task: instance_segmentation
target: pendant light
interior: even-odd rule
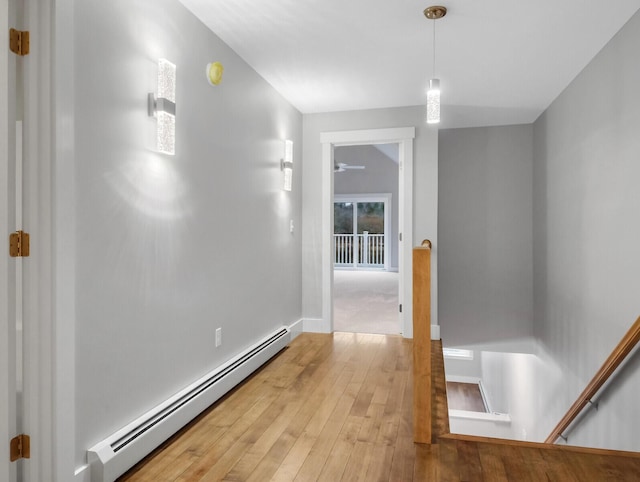
[[[433,26],[433,58],[432,77],[429,82],[429,86],[427,92],[427,98],[426,119],[428,124],[436,124],[440,122],[440,80],[435,77],[436,55],[436,37],[435,20],[439,19],[445,16],[447,12],[446,7],[440,6],[432,6],[425,9],[424,12],[425,17],[434,21]]]

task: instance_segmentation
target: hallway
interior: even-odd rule
[[[414,444],[412,407],[413,393],[412,360],[413,341],[397,336],[367,335],[346,333],[324,334],[303,333],[261,369],[179,432],[119,480],[147,482],[254,481],[436,481],[554,481],[571,482],[636,481],[640,468],[640,454],[450,434],[441,342],[432,341],[432,445]]]
[[[189,481],[240,480],[244,481],[383,480],[412,481],[416,452],[413,442],[412,422],[411,341],[395,336],[337,333],[330,335],[305,333],[295,339],[291,345],[222,400],[205,412],[120,480],[135,481]]]

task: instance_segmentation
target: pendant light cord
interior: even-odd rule
[[[433,57],[432,78],[436,78],[436,69],[435,71],[436,63],[436,21],[437,20],[433,19]]]

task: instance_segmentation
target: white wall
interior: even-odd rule
[[[75,179],[60,179],[60,191],[74,183],[76,194],[76,233],[69,233],[77,244],[75,279],[76,289],[76,464],[85,463],[85,450],[275,329],[301,319],[301,114],[279,96],[264,80],[177,1],[89,1],[75,2]],[[177,102],[176,156],[166,156],[155,152],[155,121],[147,116],[146,93],[156,91],[157,58],[164,57],[177,64]],[[285,137],[294,140],[295,167],[292,193],[283,192],[280,165]],[[225,68],[222,84],[212,88],[203,75],[207,62],[221,61]],[[222,347],[214,348],[215,328],[222,327]],[[297,231],[290,235],[289,220],[293,219]]]
[[[537,395],[536,375],[539,369],[539,360],[535,355],[526,353],[512,353],[485,351],[481,353],[482,379],[489,402],[492,411],[508,414],[511,418],[509,438],[516,440],[541,441],[545,438],[541,437],[537,430],[540,414]]]
[[[427,126],[424,120],[424,106],[334,113],[312,114],[305,115],[303,121],[304,157],[303,178],[303,297],[303,313],[305,319],[322,319],[322,313],[322,201],[322,171],[321,167],[322,151],[319,133],[326,132],[416,126],[416,136],[414,142],[414,209],[413,218],[414,230],[413,243],[417,244],[427,237],[432,241],[434,248],[432,254],[432,270],[436,272],[438,259],[437,222],[438,182],[437,143],[437,130]],[[437,310],[437,277],[432,278],[432,303]],[[431,323],[438,323],[434,315]]]
[[[334,194],[340,194],[391,193],[389,244],[389,267],[398,270],[398,189],[399,173],[398,164],[378,149],[370,146],[342,146],[335,149],[336,162],[365,166],[364,170],[345,170],[344,172],[334,173]],[[389,146],[395,148],[397,160],[398,144]]]
[[[531,125],[472,128],[441,130],[439,136],[439,189],[438,210],[439,256],[438,274],[439,282],[439,320],[443,342],[447,346],[464,346],[520,342],[531,335],[533,318],[532,253],[532,143],[533,129]]]
[[[543,384],[548,399],[549,431],[566,411],[640,313],[640,257],[638,250],[640,235],[640,89],[640,64],[637,59],[640,42],[640,13],[637,13],[534,124],[534,245],[535,333],[542,343],[545,354],[563,375],[562,384]],[[569,437],[568,443],[640,451],[640,419],[637,415],[637,405],[640,398],[640,357],[635,358],[601,401],[599,411],[591,413],[588,422],[580,425]]]

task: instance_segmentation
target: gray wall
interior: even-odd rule
[[[75,179],[60,182],[75,182],[77,230],[76,289],[76,405],[76,464],[83,464],[87,449],[280,326],[301,319],[301,164],[302,116],[243,61],[177,1],[143,2],[89,0],[75,3]],[[177,109],[176,156],[155,153],[155,121],[147,116],[146,93],[156,91],[157,59],[163,56],[177,65]],[[283,192],[280,165],[285,137],[294,140],[295,166],[293,192]],[[225,66],[223,84],[212,88],[204,77],[206,63],[218,60]],[[214,348],[215,328],[222,327],[222,347]],[[291,218],[298,229],[291,235],[288,229]]]
[[[347,170],[334,174],[334,194],[353,194],[386,193],[391,194],[389,244],[389,268],[397,270],[398,266],[398,179],[399,165],[375,147],[370,146],[344,146],[335,148],[335,157],[338,162],[354,165],[365,165],[365,170]],[[397,153],[398,147],[396,143],[395,148]]]
[[[534,124],[534,265],[535,333],[543,345],[543,356],[551,360],[554,372],[563,376],[546,378],[555,382],[542,385],[549,393],[547,411],[554,424],[568,408],[640,313],[640,257],[638,249],[640,238],[640,65],[637,58],[640,41],[640,13],[637,13]],[[640,451],[640,418],[636,415],[640,394],[640,358],[636,357],[605,395],[598,412],[589,414],[589,422],[581,425],[570,436],[569,443]]]
[[[437,130],[427,126],[424,120],[424,106],[304,115],[303,122],[303,220],[303,313],[305,319],[322,319],[322,218],[322,191],[321,174],[322,146],[320,142],[320,133],[327,132],[416,126],[416,137],[414,141],[414,209],[413,217],[414,235],[413,244],[426,238],[430,239],[434,246],[432,253],[432,271],[436,273],[438,260],[437,215],[438,191]],[[432,277],[432,309],[437,310],[437,278],[435,273]],[[432,315],[432,324],[437,323],[437,316]]]
[[[533,129],[531,125],[472,128],[441,130],[439,136],[439,190],[438,213],[439,253],[438,277],[439,281],[439,320],[443,342],[447,346],[457,346],[518,341],[531,335],[533,314],[532,257],[532,143]]]

